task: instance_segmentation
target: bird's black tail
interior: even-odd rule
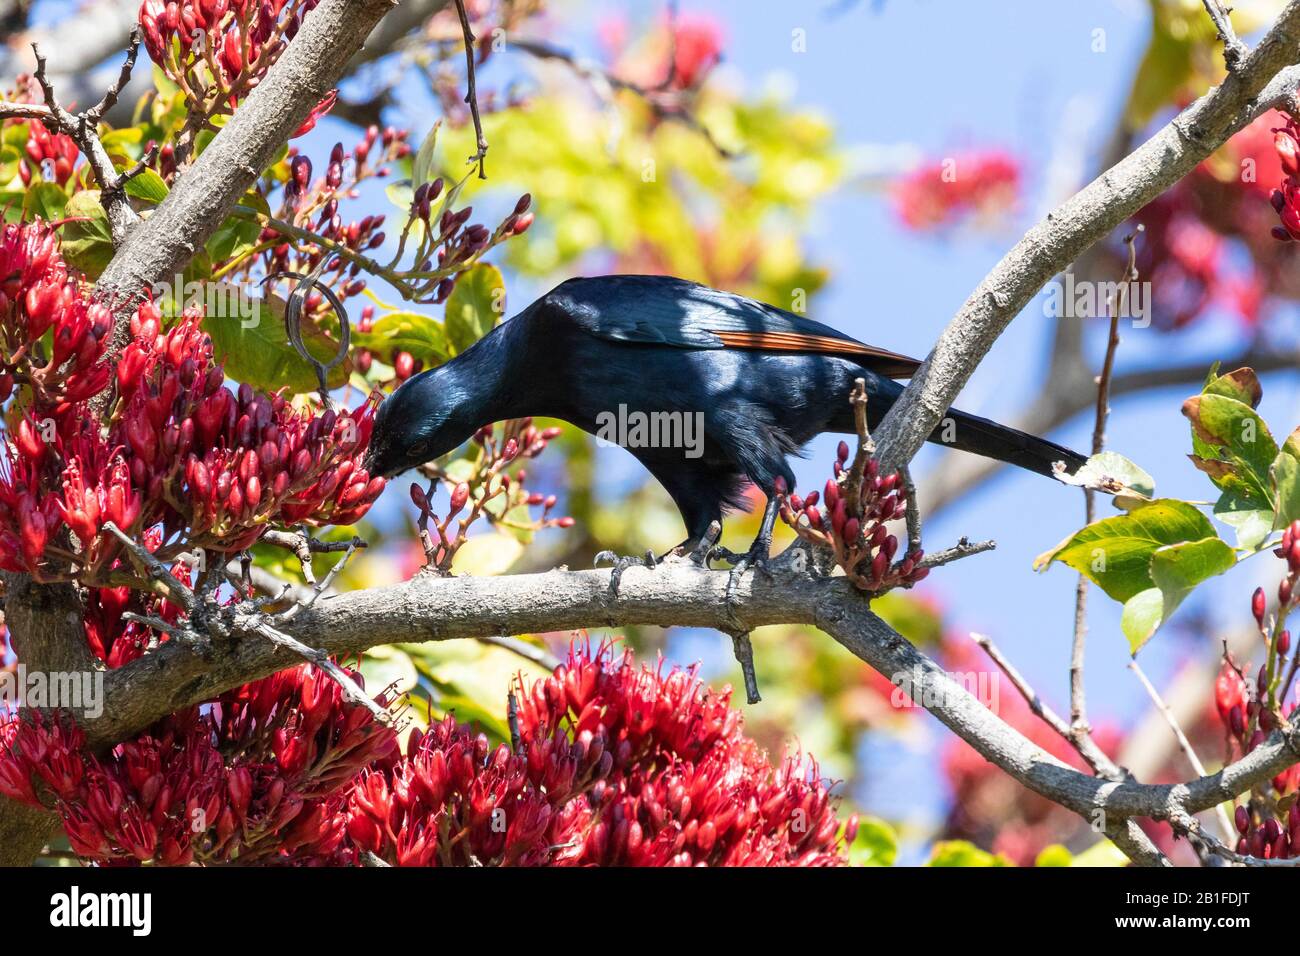
[[[1056,443],[989,420],[951,408],[939,426],[930,437],[930,441],[1018,466],[1043,475],[1055,476],[1054,463],[1064,461],[1067,473],[1072,473],[1085,463],[1086,457]]]

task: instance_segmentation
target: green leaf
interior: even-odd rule
[[[1257,408],[1262,398],[1262,386],[1254,370],[1246,366],[1222,375],[1217,374],[1217,364],[1214,371],[1203,387],[1203,392],[1229,398],[1248,405],[1253,409]]]
[[[457,574],[479,577],[500,575],[508,571],[524,552],[524,545],[511,535],[498,533],[483,533],[470,538],[457,551],[452,563],[452,571]]]
[[[27,190],[23,205],[24,218],[30,220],[38,217],[47,222],[52,222],[63,218],[68,199],[67,193],[55,183],[45,182],[35,182]]]
[[[20,190],[0,191],[0,207],[4,212],[4,220],[6,224],[12,224],[20,222],[24,215],[25,192]]]
[[[1073,855],[1066,847],[1060,844],[1051,844],[1043,849],[1037,856],[1034,863],[1035,867],[1068,867],[1072,865]]]
[[[415,665],[410,656],[400,648],[386,645],[377,645],[366,652],[362,659],[361,670],[367,688],[371,688],[372,693],[393,685],[397,694],[405,694],[412,690],[418,682],[419,674]]]
[[[1105,451],[1091,457],[1072,475],[1057,476],[1065,483],[1088,488],[1100,488],[1124,496],[1127,503],[1151,499],[1154,494],[1155,483],[1151,475],[1126,457],[1114,452]],[[1116,482],[1123,487],[1123,491],[1115,491]]]
[[[61,229],[61,250],[65,259],[89,278],[94,279],[100,275],[114,254],[111,230],[106,214],[99,200],[100,194],[99,190],[83,190],[74,194],[65,207],[64,214],[70,219]]]
[[[1121,615],[1121,629],[1129,643],[1130,653],[1134,654],[1157,630],[1163,619],[1163,595],[1159,588],[1152,587],[1140,592],[1124,602]]]
[[[156,205],[164,200],[170,191],[167,184],[157,172],[150,168],[146,168],[126,182],[125,190],[128,196]]]
[[[1195,506],[1177,499],[1157,499],[1149,502],[1140,503],[1127,513],[1110,517],[1086,526],[1034,561],[1034,568],[1042,571],[1054,561],[1061,561],[1099,585],[1112,599],[1122,602],[1155,585],[1150,568],[1152,555],[1158,548],[1216,537],[1213,525]]]
[[[287,386],[294,392],[310,392],[318,388],[314,369],[294,350],[288,339],[284,324],[284,301],[275,296],[260,301],[242,296],[237,287],[224,283],[214,283],[207,286],[208,302],[202,326],[211,337],[217,357],[223,361],[228,376],[259,389],[272,390]],[[312,355],[327,362],[337,353],[338,344],[308,318],[304,318],[301,329],[304,345]],[[329,371],[328,383],[331,388],[343,385],[351,374],[352,360],[348,358]]]
[[[886,867],[894,865],[897,855],[897,835],[893,828],[885,821],[873,816],[864,815],[859,817],[858,831],[853,843],[848,848],[850,866],[865,867]]]
[[[426,366],[440,365],[451,356],[443,323],[419,312],[390,312],[374,322],[369,332],[353,332],[354,345],[376,352],[385,358],[392,350],[409,352],[415,359],[425,362]]]
[[[214,263],[222,265],[244,253],[256,245],[263,227],[253,214],[269,216],[270,211],[265,197],[256,190],[251,190],[242,197],[238,206],[222,223],[205,244],[205,248]]]
[[[1013,865],[1006,857],[992,854],[967,841],[953,840],[935,842],[930,857],[926,865],[932,867],[1004,867]]]
[[[437,138],[441,122],[435,122],[423,141],[413,160],[411,182],[413,189],[433,179],[433,164],[436,151]]]
[[[1282,450],[1278,455],[1270,468],[1270,478],[1275,492],[1277,508],[1272,528],[1282,529],[1300,517],[1300,461],[1291,451],[1291,441],[1289,437]]]
[[[496,267],[485,263],[478,263],[459,275],[446,304],[445,330],[453,356],[466,350],[491,330],[500,319],[505,307],[505,289],[502,274]]]
[[[0,150],[0,184],[8,185],[18,176],[23,154],[20,149],[11,145],[5,145]]]
[[[1278,453],[1278,448],[1267,426],[1250,405],[1238,399],[1208,391],[1185,401],[1182,410],[1191,423],[1194,435],[1194,462],[1221,489],[1271,505],[1270,468]]]
[[[1132,653],[1136,653],[1154,634],[1198,584],[1209,578],[1223,573],[1235,565],[1237,557],[1231,547],[1216,536],[1198,541],[1187,542],[1157,549],[1151,556],[1150,573],[1159,601],[1152,597],[1150,590],[1142,592],[1126,602],[1121,622]]]
[[[1214,516],[1224,523],[1235,530],[1238,547],[1247,550],[1257,550],[1267,537],[1272,529],[1274,521],[1274,512],[1269,508],[1261,508],[1259,502],[1226,491],[1218,500],[1214,507]]]

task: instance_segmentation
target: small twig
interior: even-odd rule
[[[1237,38],[1230,19],[1231,9],[1225,7],[1221,0],[1203,0],[1203,5],[1218,31],[1217,36],[1224,46],[1223,54],[1226,68],[1231,73],[1237,69],[1241,62],[1250,52],[1248,47]]]
[[[549,671],[554,671],[562,662],[558,657],[544,648],[540,648],[518,638],[509,636],[490,635],[476,638],[479,643],[502,648],[511,652]]]
[[[933,568],[942,566],[964,558],[996,549],[996,542],[992,540],[977,542],[971,542],[963,537],[953,546],[944,550],[930,554],[926,554],[918,564],[918,567]]]
[[[915,484],[913,480],[908,466],[904,466],[898,470],[906,495],[906,524],[909,544],[908,551],[914,553],[922,549],[922,526]]]
[[[1181,749],[1195,773],[1199,776],[1206,776],[1206,770],[1191,745],[1176,717],[1135,660],[1127,665],[1141,682],[1156,708],[1162,715],[1175,736]],[[1234,826],[1223,805],[1219,803],[1216,807],[1216,814],[1225,838],[1231,840],[1235,832]]]
[[[746,691],[747,702],[751,705],[761,702],[755,671],[752,643],[748,632],[732,633],[733,653],[741,668]]]
[[[1124,240],[1128,251],[1128,261],[1111,309],[1107,348],[1101,372],[1097,380],[1097,395],[1091,455],[1099,455],[1104,448],[1106,426],[1109,414],[1110,387],[1117,348],[1119,344],[1118,323],[1125,304],[1130,283],[1137,279],[1135,237],[1144,227],[1139,224],[1135,233],[1127,235]],[[1082,573],[1077,580],[1070,668],[1071,736],[1081,740],[1092,732],[1087,719],[1084,666],[1086,648],[1088,579]],[[1096,516],[1096,493],[1090,488],[1085,488],[1085,525],[1093,524]]]
[[[1070,744],[1099,776],[1118,781],[1126,779],[1128,775],[1105,754],[1088,735],[1077,739],[1064,719],[1047,705],[1019,671],[1003,654],[988,636],[972,632],[970,636],[1005,675],[1025,700],[1033,714],[1043,720],[1049,727]]]
[[[188,614],[193,615],[198,603],[194,592],[172,574],[170,569],[160,561],[142,545],[132,539],[110,521],[104,524],[104,530],[118,538],[135,561],[170,599]]]
[[[293,553],[300,563],[304,577],[309,585],[316,585],[316,581],[312,566],[313,554],[345,551],[351,548],[365,548],[368,544],[362,539],[355,537],[349,541],[324,542],[304,532],[293,532],[275,529],[265,531],[259,540],[273,546],[280,547]]]
[[[469,158],[469,163],[478,163],[478,174],[480,179],[486,179],[485,166],[485,156],[488,149],[488,144],[483,131],[476,91],[475,46],[476,38],[473,33],[464,0],[455,0],[464,38],[467,69],[467,93],[464,100],[469,106],[476,137],[476,153]]]
[[[282,625],[289,623],[300,613],[304,610],[309,609],[332,584],[337,575],[341,572],[361,545],[359,538],[355,538],[347,544],[344,555],[325,576],[322,580],[313,587],[311,594],[304,599],[298,601],[289,609],[276,617],[277,624]]]
[[[362,866],[367,867],[383,868],[392,867],[389,863],[371,851],[367,850],[362,850],[359,856]]]
[[[1199,820],[1179,808],[1170,813],[1169,821],[1176,831],[1201,841],[1209,852],[1233,863],[1248,867],[1300,867],[1300,857],[1273,859],[1269,859],[1241,854],[1229,848],[1203,829]]]
[[[251,629],[274,644],[291,651],[321,669],[339,685],[347,699],[353,703],[364,707],[383,725],[395,729],[396,722],[392,714],[367,695],[363,689],[325,652],[311,647],[272,626],[264,620],[260,620]]]
[[[843,491],[844,499],[850,502],[860,502],[862,482],[868,462],[875,453],[875,445],[869,431],[867,412],[868,398],[864,379],[858,378],[854,382],[850,398],[855,420],[855,429],[858,439],[857,447]]]
[[[184,640],[192,636],[192,632],[182,626],[168,622],[158,617],[127,611],[121,614],[122,620],[137,623],[150,629],[165,633],[179,640]]]
[[[132,31],[126,59],[114,84],[110,86],[99,102],[84,112],[72,114],[59,104],[54,88],[47,74],[47,62],[37,43],[31,44],[37,65],[34,75],[43,92],[45,100],[45,115],[41,116],[26,110],[14,110],[15,104],[0,104],[0,116],[26,116],[37,119],[70,137],[85,157],[101,187],[100,199],[109,221],[114,245],[119,247],[139,218],[131,206],[125,191],[126,184],[151,164],[157,152],[156,146],[129,169],[119,174],[98,135],[98,126],[104,114],[116,103],[121,91],[128,83],[136,61],[140,40],[140,32],[137,26]]]

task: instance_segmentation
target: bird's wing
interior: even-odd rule
[[[871,371],[893,378],[909,378],[920,365],[919,360],[862,343],[829,326],[758,301],[672,277],[617,275],[569,280],[552,291],[539,303],[551,314],[559,313],[588,333],[609,340],[697,349],[729,348],[837,355],[853,359]]]

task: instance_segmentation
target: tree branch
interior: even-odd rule
[[[1258,45],[1220,85],[1193,103],[1144,143],[1037,223],[1002,259],[970,295],[876,431],[883,471],[895,470],[910,461],[947,412],[963,386],[1005,328],[1051,278],[1216,150],[1227,138],[1284,97],[1289,100],[1300,83],[1300,69],[1291,66],[1300,51],[1300,0],[1291,0]]]
[[[616,600],[609,597],[607,571],[562,571],[491,578],[440,578],[423,574],[396,586],[346,593],[322,600],[282,628],[299,641],[335,656],[359,653],[376,645],[573,629],[587,626],[676,625],[731,629],[733,612],[747,630],[776,622],[819,626],[858,657],[894,681],[909,680],[918,700],[972,747],[1030,789],[1094,821],[1099,819],[1112,839],[1129,846],[1148,864],[1163,859],[1143,845],[1128,817],[1170,818],[1181,811],[1192,815],[1243,792],[1300,759],[1300,732],[1286,726],[1236,764],[1184,784],[1156,785],[1100,779],[1067,766],[1008,726],[932,661],[870,611],[868,600],[842,578],[823,578],[795,572],[780,573],[772,580],[748,577],[736,588],[731,609],[726,606],[727,571],[705,571],[683,561],[652,568],[629,567]],[[105,676],[103,716],[83,724],[93,747],[121,741],[177,709],[208,700],[224,691],[298,662],[293,653],[260,640],[243,638],[208,660],[191,648],[171,643]]]

